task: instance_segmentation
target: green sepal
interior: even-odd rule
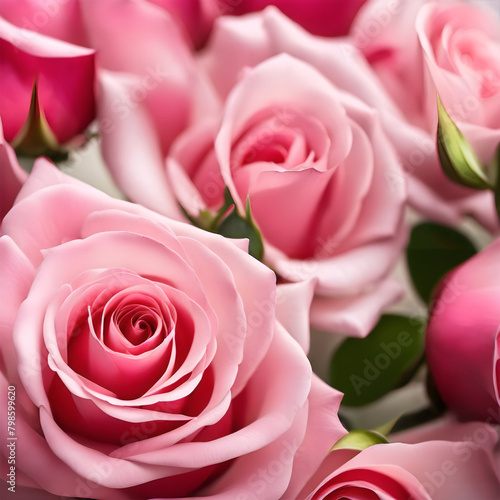
[[[181,209],[190,222],[196,226],[211,232],[223,235],[225,237],[238,239],[245,238],[249,240],[249,254],[259,260],[263,260],[264,251],[264,247],[262,235],[253,218],[251,211],[249,198],[247,198],[244,216],[238,212],[236,205],[228,187],[224,189],[224,200],[222,205],[216,213],[206,210],[200,210],[199,215],[195,217],[189,214],[187,210],[181,205]]]
[[[500,220],[500,143],[497,148],[495,156],[492,162],[491,168],[495,173],[496,177],[494,190],[495,204],[496,209],[499,220]]]
[[[329,451],[330,452],[337,450],[341,450],[345,449],[358,451],[362,451],[374,445],[381,444],[388,444],[389,442],[383,434],[373,430],[363,430],[357,429],[351,431],[336,442]]]
[[[394,427],[397,423],[401,417],[403,415],[398,415],[398,416],[391,420],[379,426],[374,429],[373,430],[384,436],[388,436],[392,431]]]
[[[437,141],[437,146],[440,162],[444,172],[451,180],[459,184],[478,190],[492,189],[493,187],[488,178],[485,172],[485,167],[479,159],[469,143],[453,121],[443,106],[439,96],[437,96],[438,118]]]
[[[255,224],[251,215],[249,201],[248,198],[245,211],[245,218],[240,215],[235,206],[222,221],[218,227],[217,232],[224,236],[232,238],[247,238],[249,241],[249,254],[259,260],[262,260],[264,251],[262,236]]]
[[[35,157],[44,155],[54,160],[60,161],[67,158],[67,151],[60,146],[46,119],[44,112],[40,104],[38,93],[37,77],[35,76],[33,84],[30,106],[27,119],[19,132],[12,142],[12,146],[18,155]]]
[[[200,210],[199,215],[196,217],[192,215],[181,205],[180,206],[181,210],[187,219],[195,226],[205,230],[210,231],[210,227],[211,227],[214,219],[214,215],[208,210]]]

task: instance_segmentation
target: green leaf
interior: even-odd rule
[[[430,302],[434,288],[445,275],[454,268],[476,254],[476,249],[470,240],[462,233],[449,227],[434,223],[425,222],[415,226],[412,230],[406,254],[409,271],[415,288],[419,295],[426,303]]]
[[[38,94],[37,77],[35,76],[32,92],[30,107],[27,119],[19,133],[11,143],[18,155],[35,156],[45,155],[53,158],[57,158],[64,154],[59,145],[57,139],[51,130],[39,101]]]
[[[218,228],[222,219],[227,216],[231,209],[232,210],[236,205],[233,199],[230,191],[227,185],[224,190],[224,200],[223,204],[213,219],[210,225],[209,230],[213,232],[218,232]]]
[[[347,449],[351,450],[362,451],[373,445],[380,444],[387,444],[388,440],[381,434],[376,431],[366,430],[353,430],[338,440],[329,451]]]
[[[190,222],[195,226],[203,229],[209,231],[214,219],[214,215],[208,210],[200,210],[199,215],[196,217],[190,214],[187,209],[185,209],[180,203],[179,205],[183,213]]]
[[[437,148],[442,168],[445,173],[452,181],[474,189],[482,190],[487,189],[493,189],[485,173],[485,168],[477,156],[468,142],[453,121],[443,106],[438,95],[437,99],[438,113]]]
[[[331,385],[345,394],[341,404],[348,406],[362,406],[375,401],[392,390],[401,386],[408,382],[422,361],[424,346],[424,324],[420,319],[394,315],[384,315],[369,335],[365,339],[351,338],[345,340],[334,354],[331,363]]]

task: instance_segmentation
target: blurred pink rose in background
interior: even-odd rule
[[[400,151],[410,180],[409,187],[410,203],[427,217],[451,224],[457,223],[463,214],[471,214],[491,231],[498,228],[491,192],[478,192],[452,183],[441,170],[436,151],[437,110],[436,97],[438,93],[448,112],[469,141],[483,162],[490,162],[500,141],[500,22],[497,12],[462,2],[432,2],[425,0],[371,0],[363,7],[354,23],[350,34],[401,109],[406,119],[418,128],[413,135],[417,138],[416,147]]]
[[[112,499],[157,497],[206,496],[216,499],[253,495],[263,498],[294,498],[332,445],[345,432],[337,417],[341,394],[314,377],[305,353],[297,342],[308,336],[306,320],[312,292],[303,294],[310,300],[287,301],[297,290],[281,289],[278,302],[275,274],[248,254],[245,241],[232,241],[110,197],[61,173],[44,158],[37,162],[14,207],[4,219],[0,241],[1,313],[0,337],[2,398],[6,406],[7,386],[15,386],[17,443],[16,480],[19,486],[40,488],[57,495]],[[5,440],[8,425],[3,419],[2,432]],[[296,285],[311,289],[312,283]]]
[[[213,0],[220,15],[240,15],[262,10],[269,5],[273,5],[280,9],[285,15],[302,26],[313,34],[328,37],[346,35],[357,12],[366,0],[242,0]]]
[[[0,5],[0,15],[12,23],[24,29],[37,32],[55,38],[79,45],[88,46],[87,28],[82,17],[82,7],[89,1],[73,0],[1,0]],[[167,12],[183,32],[187,41],[195,47],[202,46],[209,34],[214,19],[219,11],[218,2],[211,0],[140,0],[136,3],[149,3],[156,4]]]
[[[7,142],[3,136],[2,123],[1,118],[0,119],[0,204],[0,221],[11,208],[17,195],[28,176],[28,174],[19,164],[14,150]]]
[[[74,45],[18,27],[0,17],[0,70],[2,77],[0,81],[0,111],[6,140],[10,142],[18,135],[27,119],[35,76],[37,76],[38,95],[41,108],[53,133],[60,144],[64,143],[85,130],[95,116],[95,97],[94,93],[95,77],[95,54],[93,50]]]
[[[500,490],[493,457],[493,450],[498,438],[494,429],[484,424],[461,424],[446,422],[412,429],[394,437],[397,442],[374,445],[360,452],[349,450],[335,450],[328,455],[316,473],[298,497],[310,500],[321,500],[347,498],[383,498],[387,500],[448,500],[452,498],[459,500],[492,500],[499,497]]]
[[[455,270],[446,277],[435,294],[426,336],[426,352],[430,370],[440,394],[447,406],[459,416],[466,419],[479,419],[500,422],[499,405],[500,401],[499,388],[500,379],[499,362],[499,348],[500,312],[498,306],[500,298],[500,239],[496,241]]]
[[[172,142],[179,133],[200,115],[210,114],[216,105],[213,92],[197,69],[192,53],[180,29],[166,10],[148,2],[136,2],[128,0],[103,0],[98,2],[84,2],[81,7],[91,46],[96,49],[99,74],[99,110],[98,115],[104,160],[119,187],[129,198],[159,212],[180,218],[181,215],[166,178],[164,159]],[[113,17],[113,24],[107,21]]]
[[[199,48],[203,46],[209,35],[214,20],[218,12],[218,6],[221,0],[148,0],[151,2],[167,10],[177,21],[184,29],[194,48]]]
[[[87,41],[80,10],[80,0],[2,0],[0,3],[0,16],[24,30],[35,32],[70,43],[82,46],[87,46]],[[25,36],[31,36],[27,32]]]

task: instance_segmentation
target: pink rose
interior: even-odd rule
[[[436,93],[440,96],[445,107],[483,161],[489,164],[500,141],[500,22],[496,13],[462,2],[448,2],[372,0],[365,5],[352,27],[351,35],[399,106],[407,120],[416,126],[422,135],[419,147],[401,149],[406,171],[410,175],[409,194],[411,203],[426,216],[448,223],[457,223],[463,214],[471,214],[490,230],[498,228],[491,192],[479,192],[453,184],[443,173],[438,161],[435,144],[437,121]]]
[[[329,454],[299,496],[307,500],[321,500],[347,498],[383,498],[387,500],[438,500],[461,499],[492,500],[500,496],[500,486],[493,460],[493,449],[497,440],[496,431],[484,424],[464,424],[448,423],[444,425],[433,425],[398,435],[398,442],[371,446],[363,451],[337,450]]]
[[[217,6],[213,5],[214,0],[148,0],[151,2],[167,10],[180,24],[195,48],[201,48],[206,41],[212,27],[212,24],[217,12]],[[217,4],[219,0],[215,0]]]
[[[434,297],[434,304],[428,326],[426,338],[426,349],[429,366],[439,392],[449,408],[464,419],[485,419],[489,421],[500,421],[499,408],[500,401],[499,386],[500,382],[499,361],[499,340],[500,314],[498,310],[498,301],[500,297],[500,269],[498,265],[500,253],[500,239],[452,272],[443,281]]]
[[[294,0],[213,0],[220,14],[225,15],[240,15],[262,10],[269,5],[273,5],[277,7],[287,16],[315,35],[332,37],[346,35],[357,12],[366,0],[312,0],[306,1]]]
[[[402,219],[405,197],[404,184],[391,185],[390,178],[401,174],[397,158],[381,127],[376,113],[353,96],[342,92],[311,66],[289,55],[280,55],[266,61],[245,73],[227,97],[220,119],[201,121],[183,134],[173,146],[169,163],[171,183],[182,206],[195,217],[203,209],[217,210],[222,204],[224,185],[228,187],[242,214],[248,197],[253,217],[264,238],[264,260],[285,281],[317,280],[316,295],[312,308],[312,320],[315,327],[356,335],[365,335],[377,320],[380,310],[398,296],[398,288],[385,279],[399,255],[405,240],[405,230]]]
[[[39,102],[50,128],[61,145],[84,130],[95,117],[94,86],[94,51],[89,49],[66,43],[13,25],[0,17],[0,72],[2,76],[0,80],[0,114],[3,124],[5,137],[9,142],[16,138],[28,116],[34,79],[37,74]]]
[[[86,37],[80,11],[80,0],[2,0],[0,3],[0,15],[10,22],[26,31],[31,31],[74,44],[82,46],[86,46]],[[26,36],[30,36],[28,32]]]
[[[246,253],[244,241],[230,241],[108,196],[59,172],[44,159],[37,162],[17,201],[3,222],[0,242],[1,318],[2,440],[6,443],[7,392],[16,392],[16,481],[19,486],[39,488],[58,495],[111,499],[206,496],[215,499],[253,498],[294,499],[334,441],[344,433],[336,415],[341,395],[314,377],[304,352],[295,339],[305,338],[308,298],[287,307],[287,295],[297,295],[297,287],[277,290],[274,273]],[[311,284],[300,284],[305,291]]]
[[[171,143],[184,128],[199,115],[210,113],[215,106],[215,97],[197,69],[190,49],[179,27],[166,10],[149,2],[139,2],[128,0],[100,0],[96,2],[82,2],[81,7],[91,46],[96,49],[99,72],[99,99],[98,114],[104,159],[117,184],[129,198],[159,212],[180,218],[180,212],[167,183],[164,160]]]
[[[17,195],[28,176],[27,172],[19,165],[15,152],[12,147],[8,144],[3,136],[2,123],[0,118],[0,176],[1,180],[0,187],[0,221],[11,208]]]

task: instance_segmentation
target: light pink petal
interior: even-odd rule
[[[246,330],[242,320],[245,316],[245,301],[239,297],[231,271],[222,260],[196,241],[182,238],[182,243],[188,254],[193,267],[193,272],[203,284],[209,305],[217,317],[217,350],[211,364],[214,371],[214,379],[213,399],[218,402],[229,391],[233,391],[233,397],[239,392],[239,382],[235,382],[240,375],[238,366],[243,360],[248,351],[246,351]],[[262,325],[264,333],[269,328],[265,320]],[[261,335],[261,341],[265,344],[267,340],[267,335]],[[241,335],[237,342],[233,337],[236,333]],[[273,323],[274,318],[270,317],[268,321]],[[217,282],[217,286],[213,288],[212,284]]]
[[[2,122],[0,118],[0,174],[2,181],[0,187],[0,221],[11,208],[23,184],[26,180],[28,176],[27,172],[19,165],[15,152],[5,139],[3,133]]]
[[[330,331],[354,337],[365,337],[371,331],[378,321],[383,311],[388,307],[396,303],[403,295],[404,291],[401,284],[391,279],[387,279],[367,292],[352,296],[344,297],[330,297],[318,295],[314,298],[311,308],[311,325],[315,328],[326,331]]]
[[[344,39],[325,39],[312,36],[280,13],[277,9],[270,7],[261,14],[268,35],[274,47],[273,53],[285,52],[312,65],[337,87],[354,95],[370,106],[381,110],[382,114],[400,116],[394,104],[374,75],[364,58],[350,42]],[[370,85],[365,84],[370,81]]]
[[[16,358],[12,337],[12,332],[19,307],[27,295],[34,277],[35,271],[34,267],[22,253],[9,236],[2,236],[0,239],[0,280],[2,284],[0,291],[0,340],[2,347],[2,362],[6,375],[9,379],[10,383],[14,384],[19,378],[17,373]]]
[[[25,182],[22,187],[15,202],[19,202],[39,190],[59,184],[65,184],[79,186],[86,186],[83,182],[62,172],[49,160],[45,157],[40,157],[35,160],[31,174],[29,176],[29,182]]]
[[[423,71],[424,65],[419,42],[415,27],[416,18],[419,8],[429,0],[415,0],[405,3],[382,0],[370,0],[360,10],[350,30],[350,34],[357,48],[362,52],[406,117],[413,123],[418,124],[422,123],[423,77]]]
[[[197,189],[195,185],[189,177],[184,168],[173,158],[169,158],[167,161],[167,174],[176,198],[178,200],[179,204],[190,216],[199,217],[202,210],[207,210],[207,206],[200,193]]]
[[[300,283],[280,284],[277,288],[276,311],[276,318],[299,344],[307,355],[309,349],[310,339],[309,316],[310,305],[313,298],[315,286],[315,280],[308,280]]]
[[[17,203],[4,219],[2,227],[4,233],[10,235],[27,257],[37,266],[42,260],[41,250],[59,245],[65,241],[79,238],[82,223],[91,211],[101,208],[108,208],[110,204],[106,195],[82,184],[82,186],[67,184],[69,185],[60,185],[38,191],[30,196]],[[41,216],[35,220],[31,215],[36,212]],[[63,209],[66,216],[60,216]],[[26,185],[29,190],[29,179]]]
[[[365,199],[369,196],[375,175],[375,160],[370,142],[368,137],[357,123],[350,122],[353,135],[353,144],[349,155],[336,171],[335,178],[325,200],[317,243],[320,248],[325,243],[335,246],[341,246],[344,241],[350,241],[350,233],[357,230],[358,223],[363,211]],[[386,211],[392,214],[397,211],[393,207]],[[373,236],[370,230],[366,236],[369,241]]]
[[[250,201],[253,216],[266,241],[290,257],[299,259],[311,257],[318,245],[316,224],[310,222],[320,219],[321,200],[330,195],[329,191],[334,190],[330,186],[335,186],[335,180],[331,172],[319,172],[310,168],[302,171],[274,172],[262,172],[255,180],[255,191],[250,187]],[[297,203],[297,199],[301,199],[302,203]]]
[[[299,451],[294,462],[294,471],[286,493],[282,499],[291,499],[300,498],[297,494],[316,471],[334,443],[344,435],[346,431],[338,419],[338,409],[343,395],[329,386],[313,375],[311,390],[309,397],[309,414],[307,430]]]
[[[272,264],[278,273],[287,279],[294,281],[317,277],[318,281],[316,289],[318,294],[333,296],[337,295],[356,294],[366,291],[369,284],[376,283],[385,277],[392,268],[399,257],[407,239],[406,227],[402,224],[394,238],[382,239],[365,246],[353,249],[345,254],[330,256],[326,255],[323,259],[301,261],[297,260],[288,260],[284,258],[275,258],[273,254],[269,253]]]
[[[277,53],[272,47],[263,24],[261,13],[238,18],[230,16],[224,16],[217,19],[206,50],[201,53],[200,60],[202,67],[206,69],[219,94],[223,99],[227,96],[240,77],[240,72],[246,67],[253,67]]]
[[[286,490],[290,483],[293,464],[296,454],[300,454],[300,447],[307,428],[308,404],[306,403],[294,420],[292,427],[279,438],[265,447],[248,454],[240,456],[225,473],[217,480],[200,493],[206,498],[212,500],[233,500],[237,498],[258,498],[264,495],[268,495],[272,498],[285,498]]]
[[[373,152],[373,172],[370,185],[361,204],[361,211],[352,231],[340,247],[350,248],[360,246],[376,239],[394,236],[398,229],[405,204],[407,200],[407,188],[400,161],[393,146],[388,139],[383,130],[378,115],[372,110],[366,107],[359,101],[345,96],[344,104],[350,117],[362,127],[369,140],[369,147]],[[355,182],[354,178],[351,182]]]
[[[214,152],[213,147],[220,119],[203,119],[199,122],[194,124],[175,141],[166,162],[167,176],[178,201],[190,214],[195,216],[199,215],[199,211],[213,205],[217,206],[221,204],[223,200],[224,184]]]
[[[114,178],[124,193],[136,202],[140,203],[158,212],[177,218],[183,218],[167,179],[161,146],[154,123],[143,103],[136,103],[135,107],[117,106],[117,102],[127,102],[127,93],[137,80],[107,72],[101,72],[100,85],[100,103],[99,116],[101,131],[103,138],[102,149],[104,158]],[[147,175],[143,172],[146,167]]]
[[[462,448],[465,442],[472,442],[476,441],[478,447],[491,451],[497,442],[498,438],[495,428],[488,424],[483,422],[460,422],[449,415],[445,415],[445,417],[427,424],[422,425],[403,431],[397,433],[391,434],[390,440],[404,443],[413,444],[429,441],[434,441],[442,440],[460,443],[456,448]]]

